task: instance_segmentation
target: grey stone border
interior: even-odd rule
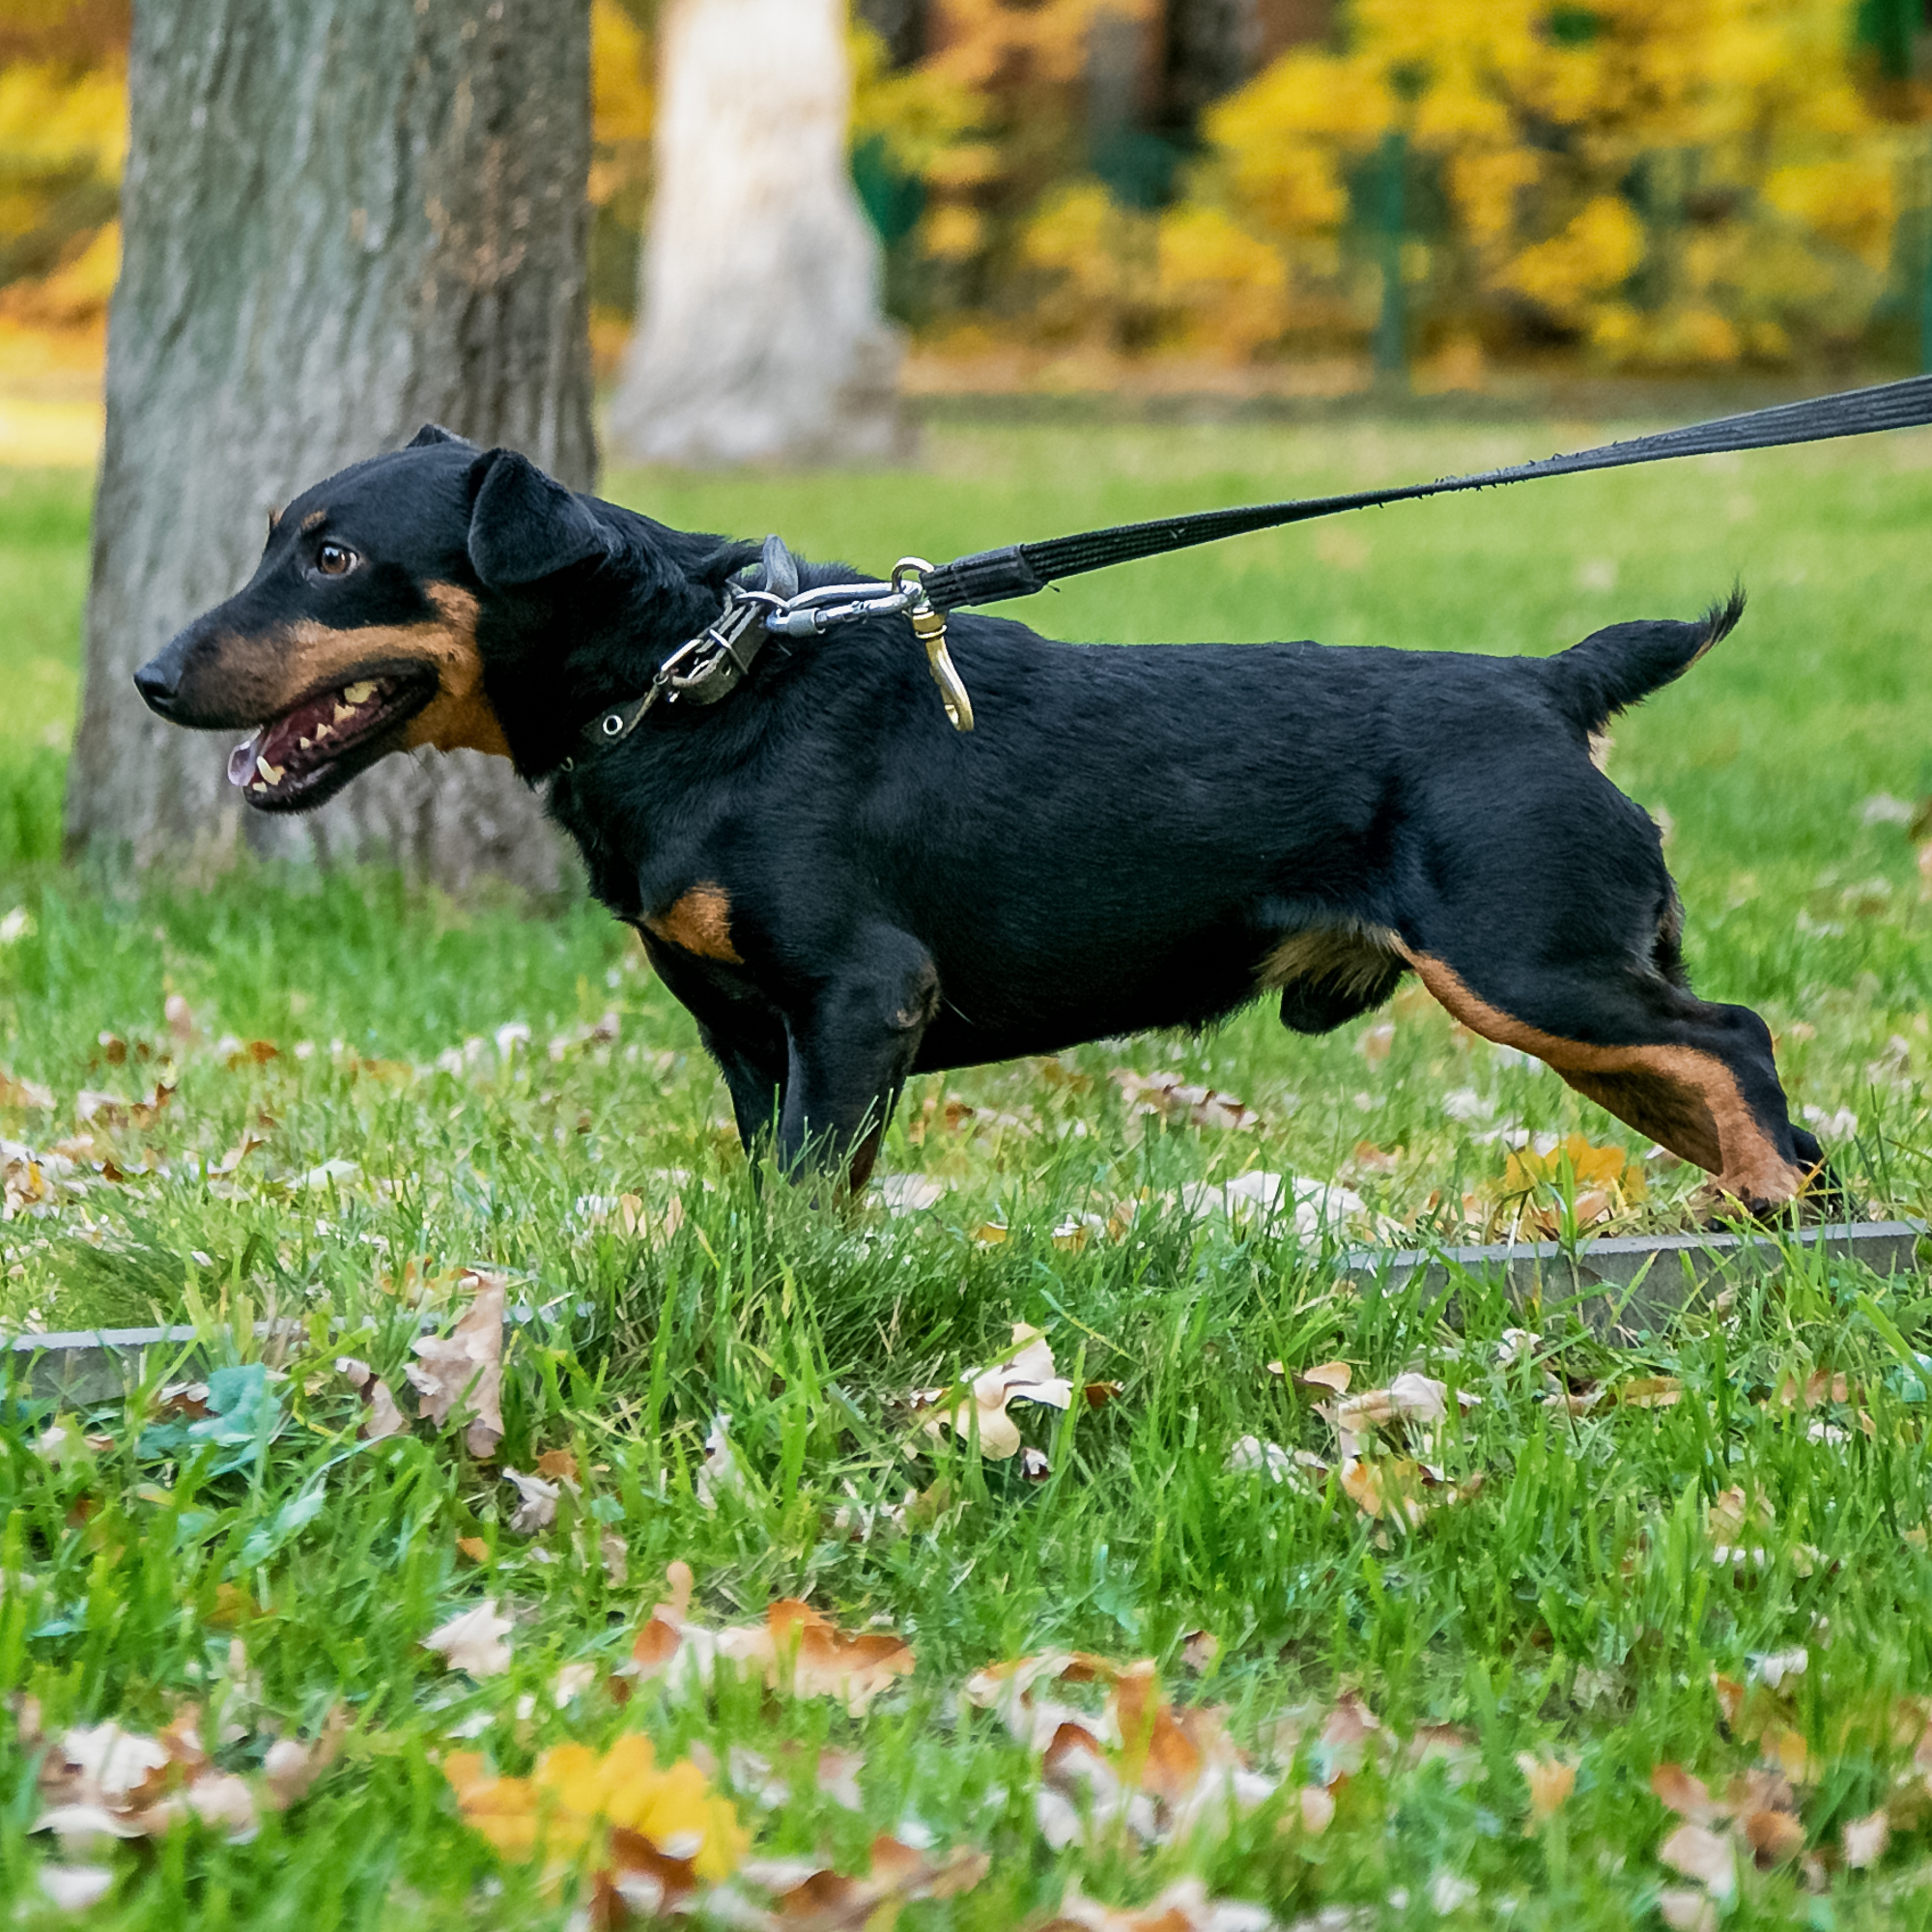
[[[1902,1220],[1810,1227],[1792,1233],[1761,1232],[1586,1239],[1573,1253],[1554,1241],[1404,1251],[1359,1250],[1340,1257],[1342,1270],[1384,1292],[1419,1286],[1426,1293],[1451,1290],[1462,1277],[1499,1280],[1514,1298],[1573,1303],[1588,1324],[1600,1331],[1652,1327],[1694,1303],[1707,1287],[1724,1288],[1779,1274],[1794,1252],[1855,1263],[1881,1277],[1911,1273],[1920,1265],[1919,1248],[1928,1232],[1925,1222]]]
[[[1403,1251],[1358,1250],[1336,1258],[1340,1269],[1383,1292],[1419,1285],[1425,1293],[1451,1290],[1463,1277],[1500,1279],[1515,1298],[1576,1303],[1586,1321],[1602,1332],[1651,1326],[1692,1303],[1714,1279],[1724,1285],[1779,1273],[1792,1250],[1850,1261],[1882,1277],[1913,1272],[1929,1231],[1922,1221],[1893,1221],[1807,1228],[1794,1234],[1699,1235],[1585,1239],[1572,1255],[1555,1241]],[[189,1325],[29,1334],[0,1340],[0,1393],[81,1407],[117,1401],[153,1373],[173,1369],[186,1377],[204,1366],[212,1338]],[[304,1322],[286,1321],[254,1324],[270,1359],[308,1336]],[[528,1320],[530,1310],[511,1309],[511,1321]]]

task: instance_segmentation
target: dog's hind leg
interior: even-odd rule
[[[780,1161],[797,1179],[810,1170],[845,1166],[850,1190],[860,1192],[869,1179],[883,1135],[923,1035],[939,1006],[939,978],[930,956],[917,941],[894,928],[872,927],[863,937],[864,952],[821,981],[799,1010],[787,1013],[790,1051],[778,1146]]]
[[[1565,969],[1469,969],[1440,954],[1405,947],[1406,957],[1433,995],[1472,1032],[1544,1060],[1573,1087],[1618,1118],[1714,1176],[1715,1187],[1756,1214],[1792,1203],[1822,1173],[1823,1153],[1814,1138],[1790,1122],[1767,1026],[1750,1009],[1701,1002],[1666,974],[1621,961]]]

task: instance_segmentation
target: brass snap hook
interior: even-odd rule
[[[900,559],[894,567],[890,581],[895,593],[917,593],[908,612],[914,633],[925,649],[929,670],[940,692],[950,721],[956,730],[969,733],[976,723],[970,697],[946,646],[946,614],[934,609],[924,595],[923,578],[934,567],[923,558],[909,557]]]

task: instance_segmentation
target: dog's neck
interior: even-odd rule
[[[676,531],[616,505],[585,498],[621,544],[612,556],[519,590],[489,593],[477,633],[487,690],[519,773],[532,782],[554,774],[573,753],[583,725],[600,711],[642,694],[665,658],[717,618],[728,577],[757,559],[757,547],[707,535]]]
[[[762,584],[758,546],[710,535],[677,531],[620,506],[585,497],[621,545],[613,555],[521,591],[491,593],[477,634],[488,694],[520,775],[532,781],[551,776],[580,750],[583,727],[601,712],[642,696],[666,658],[715,621],[723,608],[727,581],[742,571],[753,588]],[[850,567],[796,559],[802,588],[856,580]],[[780,674],[774,661],[761,662],[753,680]]]

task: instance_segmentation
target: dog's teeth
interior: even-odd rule
[[[298,741],[299,748],[303,750],[307,750],[312,748],[313,743],[312,739],[306,736],[301,736]]]
[[[355,714],[355,706],[352,704],[348,705],[338,703],[334,708],[334,722],[338,724],[354,718]]]
[[[376,689],[375,683],[371,681],[361,681],[344,688],[342,695],[344,700],[352,706],[358,706],[374,696]]]
[[[261,779],[270,786],[279,783],[285,774],[285,768],[273,765],[258,755],[257,762],[257,769]]]
[[[318,724],[315,734],[318,740],[333,734],[334,727],[332,724],[326,721]]]

